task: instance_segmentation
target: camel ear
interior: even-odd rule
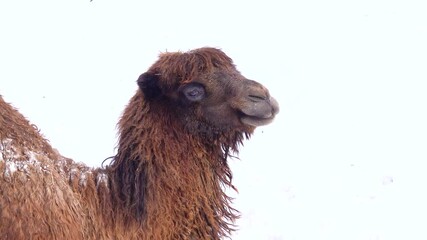
[[[158,81],[159,79],[158,75],[151,73],[145,72],[138,77],[137,83],[139,87],[143,93],[146,100],[152,100],[158,97],[162,94],[162,92],[158,85]]]

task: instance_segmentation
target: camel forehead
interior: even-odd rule
[[[200,48],[185,52],[169,52],[161,53],[158,60],[150,67],[149,72],[153,73],[159,76],[162,82],[168,85],[185,83],[191,81],[195,78],[202,76],[209,73],[217,72],[232,73],[236,75],[239,74],[234,65],[232,59],[219,49],[213,48]]]
[[[201,48],[190,50],[186,52],[179,51],[175,52],[164,52],[160,53],[159,58],[176,57],[184,56],[184,55],[188,57],[199,55],[199,56],[203,56],[208,58],[212,58],[219,57],[219,58],[224,57],[228,57],[222,50],[215,48],[207,47],[203,47],[205,48]]]

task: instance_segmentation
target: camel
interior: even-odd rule
[[[237,70],[231,58],[219,49],[206,47],[183,52],[161,52],[157,61],[137,79],[138,89],[127,105],[118,123],[118,137],[117,152],[104,167],[92,168],[65,157],[52,147],[36,127],[0,96],[0,239],[122,239],[167,240],[222,239],[228,237],[236,229],[235,222],[240,213],[232,206],[232,198],[225,193],[226,188],[235,188],[232,183],[232,173],[227,163],[231,156],[237,154],[242,141],[249,138],[256,127],[270,124],[279,110],[278,103],[260,83],[246,78]]]

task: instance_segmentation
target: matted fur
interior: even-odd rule
[[[176,89],[177,86],[191,80],[195,77],[204,72],[208,72],[218,68],[226,70],[235,68],[231,58],[230,58],[223,52],[213,48],[205,48],[201,49],[198,49],[187,52],[167,52],[161,54],[159,60],[152,65],[147,72],[159,75],[161,80],[159,81],[162,85],[162,89]]]
[[[154,236],[164,236],[163,239],[187,239],[190,233],[197,234],[196,239],[208,239],[213,236],[217,238],[228,234],[231,230],[230,222],[234,221],[237,216],[236,212],[230,205],[230,199],[222,190],[221,185],[231,186],[231,172],[226,161],[229,147],[235,148],[243,138],[240,133],[235,132],[233,136],[221,136],[215,144],[209,146],[200,138],[191,134],[169,116],[162,115],[158,105],[155,112],[151,112],[142,100],[142,94],[137,94],[131,101],[119,123],[120,132],[129,134],[120,135],[118,152],[109,168],[113,172],[112,185],[121,206],[126,206],[123,210],[129,218],[144,216],[147,226],[155,231],[150,239],[154,239]],[[185,232],[171,231],[171,229],[186,229]],[[147,189],[157,189],[154,191],[147,191]],[[222,148],[227,150],[223,153]]]
[[[119,138],[117,153],[105,168],[93,169],[64,157],[52,148],[35,127],[0,97],[0,149],[2,154],[0,160],[0,239],[109,239],[175,240],[218,239],[228,236],[233,230],[238,213],[231,205],[231,198],[225,194],[224,188],[232,186],[232,176],[227,160],[231,153],[237,153],[238,145],[253,132],[254,127],[243,125],[238,127],[221,125],[215,127],[203,119],[189,120],[191,112],[183,113],[184,108],[175,102],[177,89],[194,80],[216,71],[222,71],[237,78],[241,77],[230,58],[218,49],[204,48],[182,53],[163,53],[146,73],[157,78],[156,87],[145,96],[142,89],[138,90],[125,109],[118,124]]]

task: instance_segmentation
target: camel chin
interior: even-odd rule
[[[266,118],[262,118],[251,116],[245,116],[247,115],[243,116],[240,119],[242,123],[253,127],[257,127],[267,125],[271,123],[273,121],[274,117]]]

